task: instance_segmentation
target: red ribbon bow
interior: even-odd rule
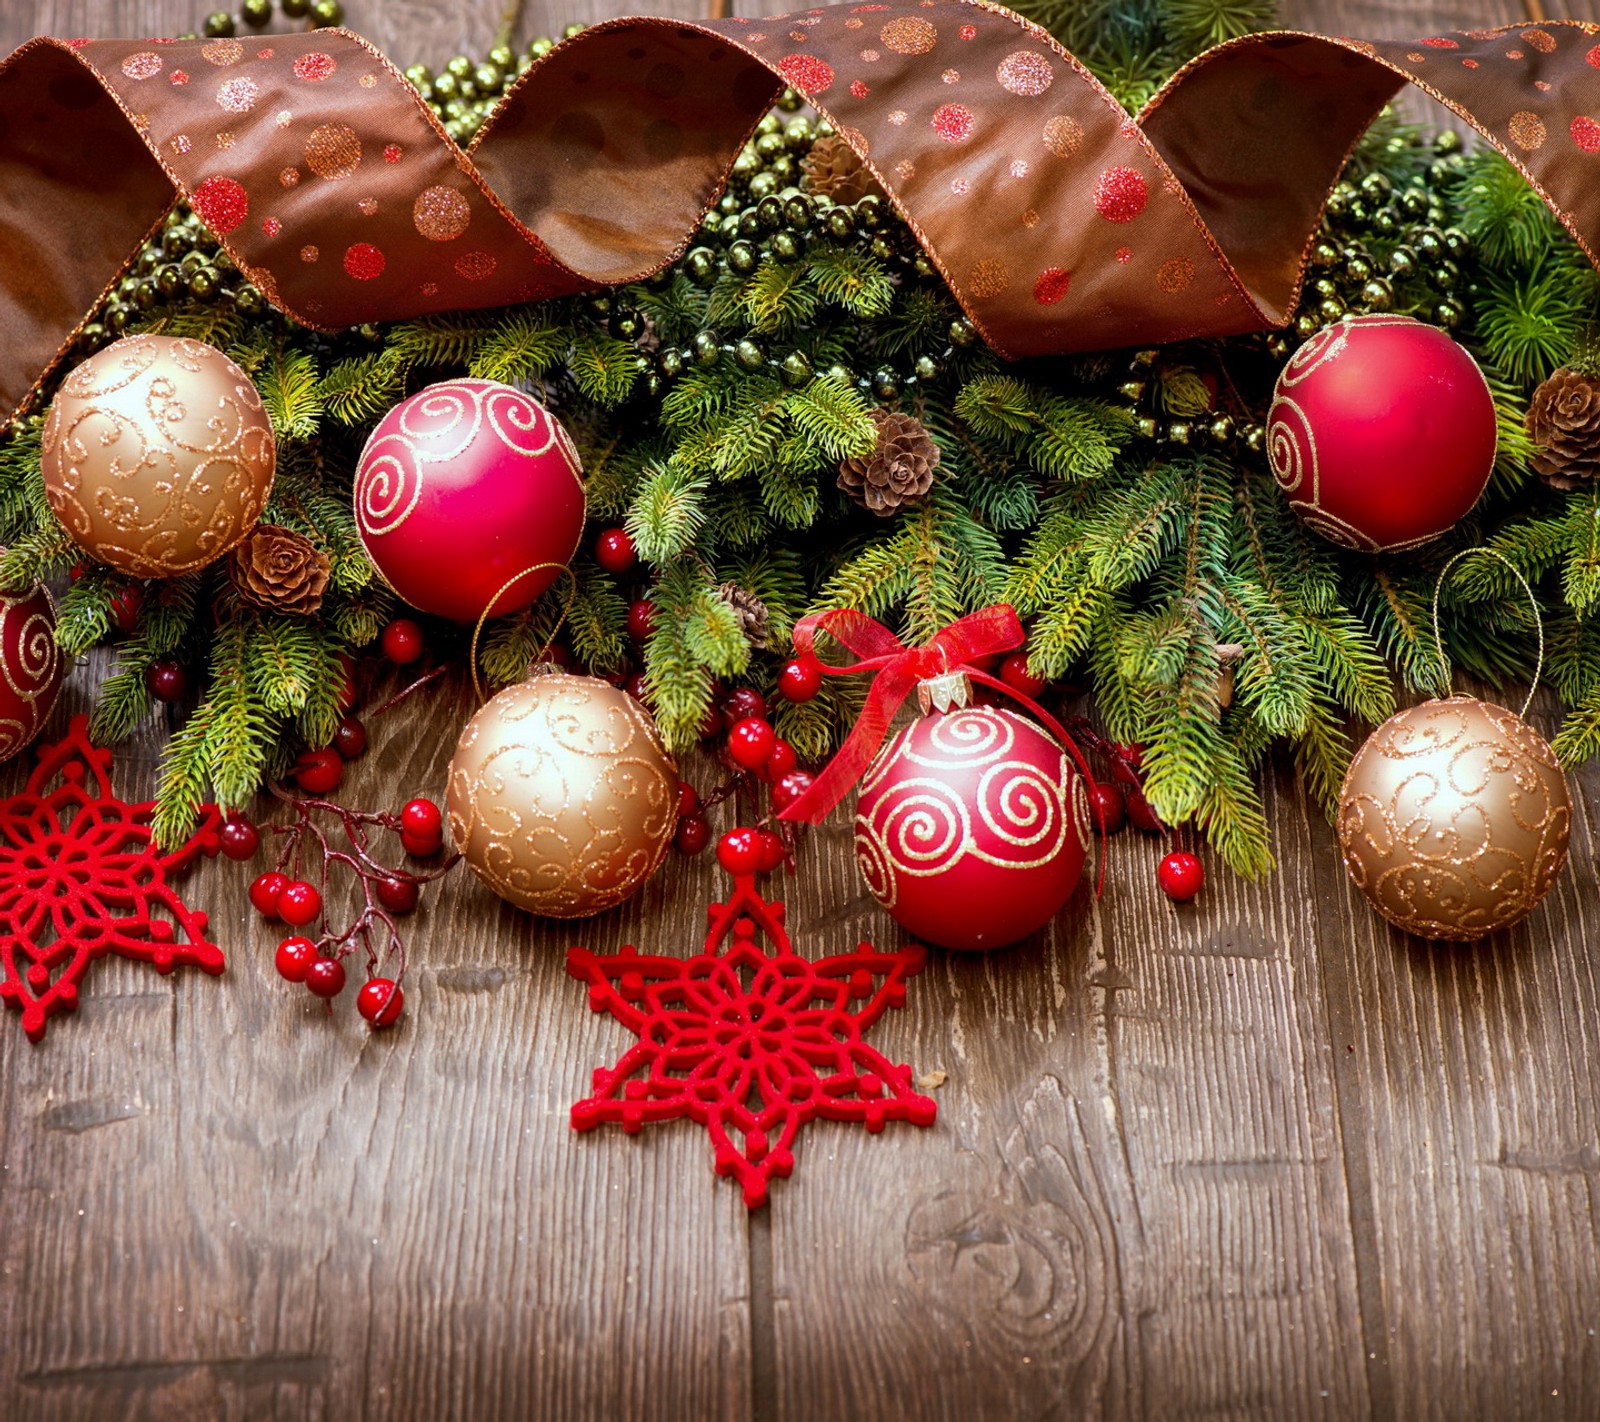
[[[857,610],[843,609],[805,616],[795,626],[792,639],[798,656],[813,658],[826,675],[847,675],[863,671],[876,671],[863,711],[838,753],[817,775],[812,785],[779,815],[780,820],[819,823],[859,781],[880,748],[898,711],[920,682],[958,670],[1013,699],[1038,718],[1059,739],[1090,787],[1095,783],[1083,755],[1065,728],[1035,701],[972,665],[975,659],[1020,648],[1026,636],[1013,606],[995,603],[946,626],[925,644],[909,648],[888,628]],[[824,663],[815,653],[816,634],[824,631],[860,659],[846,666]]]

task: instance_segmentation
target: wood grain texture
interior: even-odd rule
[[[1600,1240],[1595,1211],[1600,1162],[1600,769],[1579,774],[1572,862],[1550,901],[1523,926],[1479,948],[1427,948],[1383,926],[1345,882],[1330,830],[1282,769],[1268,788],[1280,874],[1257,886],[1217,873],[1197,904],[1175,909],[1154,888],[1155,843],[1119,837],[1103,899],[1086,890],[1040,939],[992,957],[936,956],[873,1041],[921,1074],[945,1072],[934,1129],[814,1123],[800,1135],[797,1172],[754,1218],[710,1168],[710,1145],[693,1125],[574,1136],[566,1111],[628,1039],[562,970],[566,945],[688,951],[703,938],[705,902],[722,887],[709,859],[673,865],[637,902],[587,925],[539,924],[499,905],[462,872],[431,893],[411,925],[410,1012],[393,1034],[370,1037],[346,1001],[331,1017],[271,972],[272,933],[246,907],[247,867],[208,862],[185,881],[231,958],[223,979],[104,961],[91,971],[82,1009],[30,1048],[11,1017],[0,1022],[0,1417],[18,1422],[367,1419],[645,1419],[742,1422],[1064,1422],[1068,1419],[1591,1419],[1600,1413]],[[838,820],[814,834],[785,893],[795,945],[809,955],[898,938],[861,889]],[[460,688],[380,719],[344,794],[367,806],[434,793],[469,700]],[[352,22],[404,62],[484,47],[500,19],[498,3],[348,0]],[[0,6],[0,43],[39,31],[175,33],[199,18],[189,0],[44,0]],[[1361,34],[1407,33],[1520,17],[1507,0],[1490,6],[1291,0],[1285,24]],[[148,793],[161,728],[153,724],[120,758],[120,789]],[[524,12],[521,38],[611,10],[603,0]],[[84,667],[59,718],[84,700],[96,668]]]

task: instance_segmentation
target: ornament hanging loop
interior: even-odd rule
[[[1506,555],[1486,545],[1459,551],[1449,559],[1437,578],[1432,599],[1432,628],[1442,683],[1448,689],[1451,677],[1451,668],[1445,655],[1440,630],[1440,599],[1445,582],[1458,563],[1469,557],[1481,554],[1498,560],[1507,568],[1526,596],[1532,609],[1537,641],[1536,665],[1526,698],[1518,713],[1519,718],[1525,719],[1542,676],[1545,653],[1545,639],[1543,622],[1538,601],[1528,580]]]
[[[567,588],[560,614],[542,648],[533,661],[538,663],[546,660],[560,630],[570,615],[577,594],[577,579],[570,566],[551,562],[543,562],[522,569],[503,584],[489,601],[475,624],[470,646],[469,667],[476,701],[480,706],[486,699],[478,672],[478,653],[481,634],[496,604],[516,584],[532,574],[552,569],[566,576]]]

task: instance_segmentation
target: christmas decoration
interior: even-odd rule
[[[1533,455],[1533,466],[1548,484],[1557,489],[1576,489],[1600,476],[1600,378],[1564,366],[1554,372],[1534,390],[1526,418],[1527,432],[1539,447]]]
[[[179,965],[195,965],[214,975],[224,969],[223,952],[206,938],[207,914],[187,907],[169,885],[169,875],[201,855],[218,852],[221,816],[214,806],[203,806],[195,834],[169,853],[157,849],[151,831],[153,803],[129,804],[114,797],[111,784],[112,753],[89,741],[87,717],[74,717],[64,739],[44,748],[23,792],[0,802],[0,1000],[20,1011],[23,1030],[34,1043],[43,1038],[50,1016],[77,1008],[80,986],[91,961],[110,953],[150,963],[163,975]]]
[[[629,695],[596,679],[543,670],[495,696],[475,714],[464,729],[449,765],[447,807],[451,837],[473,871],[495,894],[530,912],[558,918],[587,917],[614,906],[634,894],[662,864],[677,827],[678,774],[647,711]]]
[[[1192,853],[1181,851],[1174,851],[1163,858],[1158,866],[1158,881],[1163,892],[1175,902],[1188,902],[1198,894],[1204,883],[1204,868],[1200,859]]]
[[[242,598],[256,606],[303,616],[314,615],[320,608],[331,574],[330,558],[304,535],[278,526],[261,524],[231,553],[228,563],[228,576]]]
[[[813,142],[801,162],[801,169],[810,192],[821,194],[835,203],[845,205],[853,204],[869,193],[880,191],[870,170],[845,139],[834,134],[820,136]]]
[[[572,1125],[581,1132],[612,1121],[635,1133],[649,1123],[685,1117],[705,1126],[713,1141],[715,1171],[736,1178],[751,1209],[766,1202],[771,1180],[792,1174],[798,1129],[814,1119],[857,1121],[876,1133],[891,1119],[931,1126],[936,1103],[914,1091],[910,1067],[893,1065],[862,1038],[887,1009],[904,1005],[907,979],[921,971],[926,955],[917,945],[882,954],[863,942],[856,950],[810,962],[794,953],[784,925],[783,904],[764,901],[749,874],[739,874],[726,903],[713,903],[704,951],[689,959],[641,954],[632,946],[605,957],[577,947],[567,954],[570,974],[588,984],[590,1004],[636,1034],[639,1040],[612,1067],[595,1070],[593,1095],[572,1106]]]
[[[870,454],[844,460],[839,467],[838,486],[864,507],[881,517],[891,516],[901,508],[919,501],[930,492],[942,453],[915,416],[878,410],[872,413],[877,430],[876,442]]]
[[[1515,713],[1469,696],[1454,696],[1403,710],[1382,724],[1356,753],[1341,789],[1337,826],[1346,868],[1357,887],[1379,913],[1406,932],[1433,939],[1472,941],[1522,920],[1545,898],[1566,860],[1571,814],[1565,778],[1547,742]]]
[[[1472,357],[1445,334],[1408,317],[1375,315],[1341,320],[1298,349],[1280,373],[1268,420],[1267,443],[1273,471],[1295,511],[1317,531],[1343,546],[1374,551],[1404,549],[1437,537],[1470,511],[1486,487],[1496,453],[1496,419],[1492,393]]]
[[[63,660],[55,640],[56,608],[47,588],[38,587],[17,597],[0,594],[0,762],[12,759],[36,739],[54,708],[64,674]]]
[[[223,353],[198,341],[140,334],[117,342],[76,365],[55,396],[43,432],[41,459],[49,508],[71,538],[91,556],[133,576],[169,578],[211,564],[248,536],[266,504],[275,472],[275,446],[271,423],[251,378]]]
[[[364,547],[384,577],[400,596],[421,609],[468,622],[529,606],[549,587],[576,548],[583,528],[584,502],[581,461],[564,428],[538,402],[511,387],[491,381],[459,380],[435,384],[402,402],[375,428],[361,455],[355,486],[356,517]]]

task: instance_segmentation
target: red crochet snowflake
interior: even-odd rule
[[[751,876],[738,876],[728,903],[711,905],[705,951],[691,958],[642,955],[631,945],[608,957],[575,947],[568,952],[570,974],[588,982],[592,1009],[607,1012],[640,1037],[613,1068],[594,1071],[594,1095],[572,1107],[572,1126],[583,1131],[612,1120],[634,1134],[647,1122],[687,1117],[706,1126],[713,1138],[716,1173],[736,1176],[752,1209],[765,1202],[770,1180],[793,1172],[793,1142],[800,1126],[815,1118],[856,1121],[877,1133],[891,1119],[929,1126],[936,1116],[935,1102],[913,1091],[910,1067],[894,1065],[862,1040],[862,1034],[890,1007],[904,1006],[907,978],[922,970],[926,950],[915,944],[895,953],[880,953],[864,942],[856,951],[811,962],[794,954],[783,925],[784,905],[762,900]],[[756,939],[758,930],[774,947],[769,953]]]
[[[90,962],[109,953],[152,963],[163,974],[179,964],[195,964],[213,975],[224,971],[223,953],[205,938],[207,914],[187,908],[166,883],[167,872],[218,849],[220,815],[214,806],[205,806],[195,835],[174,852],[163,854],[155,847],[150,826],[154,803],[131,805],[114,797],[109,777],[113,753],[90,743],[85,716],[74,718],[64,739],[39,751],[39,762],[22,793],[0,802],[0,999],[21,1011],[23,1031],[36,1043],[44,1036],[49,1016],[77,1007],[79,985]]]

